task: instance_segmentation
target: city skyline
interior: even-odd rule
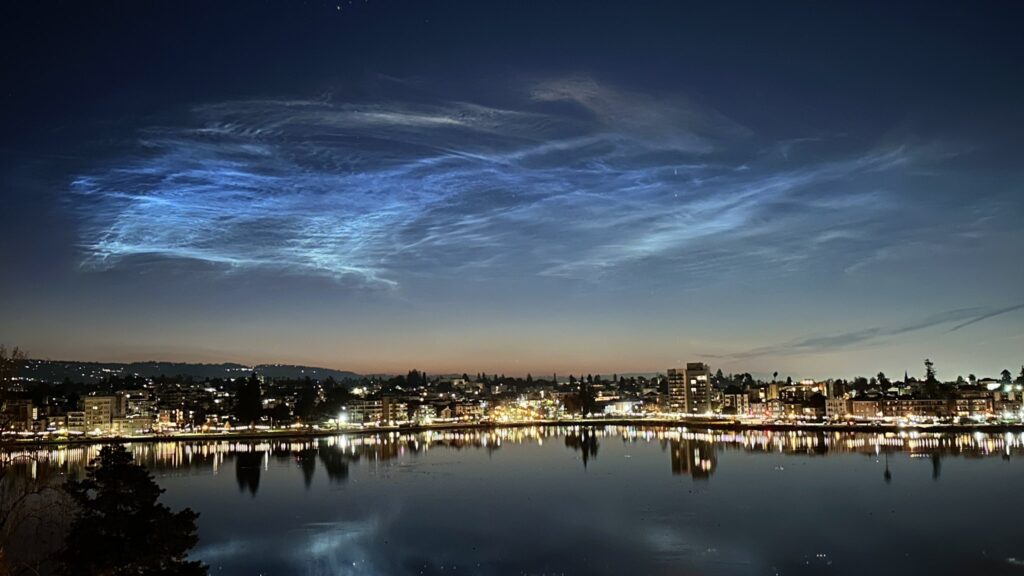
[[[287,363],[372,373],[495,371],[512,375],[652,372],[700,360],[728,372],[824,378],[921,371],[924,358],[935,360],[942,376],[1018,372],[1024,341],[1024,253],[1020,102],[1018,6],[868,7],[851,4],[730,8],[653,3],[620,11],[574,3],[540,7],[388,2],[314,3],[303,6],[216,4],[199,10],[199,4],[67,8],[51,15],[25,5],[4,7],[5,52],[18,55],[4,71],[0,235],[0,343],[24,348],[34,357],[68,360]]]
[[[755,381],[763,383],[812,381],[823,382],[836,380],[851,381],[861,378],[874,381],[882,373],[890,382],[921,381],[927,378],[928,370],[933,370],[938,381],[947,383],[989,380],[996,381],[1008,373],[1014,378],[1024,377],[1024,366],[987,367],[962,373],[949,372],[929,358],[923,359],[917,366],[894,372],[870,367],[855,373],[814,376],[799,372],[734,372],[700,362],[687,362],[677,365],[642,371],[597,371],[583,367],[561,372],[531,371],[507,373],[488,369],[460,369],[432,372],[414,366],[391,372],[381,371],[356,372],[328,366],[283,363],[196,362],[150,360],[113,361],[42,358],[25,355],[20,367],[20,377],[28,381],[58,381],[67,376],[76,382],[95,383],[111,376],[125,377],[133,374],[143,378],[188,376],[200,380],[207,378],[245,378],[254,373],[274,378],[299,378],[307,376],[319,382],[330,378],[337,380],[402,376],[414,372],[436,379],[451,379],[467,375],[471,378],[532,379],[550,381],[553,376],[560,382],[568,382],[572,379],[583,381],[589,376],[607,381],[635,377],[672,379],[672,372],[682,373],[691,365],[710,367],[710,372],[731,376],[750,375]]]

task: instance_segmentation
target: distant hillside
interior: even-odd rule
[[[76,382],[96,382],[110,376],[122,377],[133,374],[146,378],[161,376],[189,376],[198,380],[209,378],[234,378],[256,372],[270,378],[303,378],[307,376],[314,379],[326,379],[331,376],[336,380],[341,380],[362,377],[353,372],[306,366],[271,364],[248,366],[232,363],[205,364],[165,362],[101,363],[94,362],[58,361],[33,359],[28,361],[20,373],[21,377],[38,381],[59,382],[69,379]]]
[[[324,379],[331,377],[337,380],[352,379],[361,378],[362,376],[353,372],[336,370],[324,368],[295,365],[269,364],[262,364],[255,367],[255,371],[270,378],[303,378],[307,376],[313,379]]]

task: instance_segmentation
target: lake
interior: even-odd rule
[[[199,512],[200,542],[192,555],[210,564],[212,575],[467,575],[686,574],[714,575],[835,574],[1024,574],[1024,542],[1020,522],[1024,508],[1024,434],[890,434],[690,430],[674,427],[544,427],[335,436],[315,440],[223,441],[139,443],[130,446],[138,461],[148,465],[165,491],[164,501],[174,509],[188,506]],[[76,446],[43,450],[40,465],[78,474],[99,447]]]

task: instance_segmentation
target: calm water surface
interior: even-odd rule
[[[889,435],[747,432],[741,433],[623,427],[549,427],[500,430],[332,437],[309,442],[187,442],[133,445],[137,460],[149,465],[166,491],[164,499],[173,509],[188,506],[199,512],[200,543],[193,555],[209,563],[213,575],[294,574],[320,575],[691,574],[711,575],[836,574],[1024,574],[1024,436],[1019,434]],[[49,451],[49,465],[78,469],[97,451],[93,446]]]

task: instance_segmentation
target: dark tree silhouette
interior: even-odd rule
[[[307,448],[299,451],[295,457],[302,471],[303,475],[305,488],[309,489],[315,473],[317,450],[312,448]]]
[[[65,517],[67,501],[59,487],[62,482],[58,475],[45,472],[38,474],[29,474],[29,468],[34,465],[37,457],[30,451],[17,449],[17,436],[3,433],[0,437],[0,575],[23,573],[43,573],[51,567],[53,551],[59,547],[66,524]],[[0,431],[13,427],[14,416],[8,409],[8,402],[19,398],[11,389],[14,380],[27,361],[27,354],[17,347],[10,349],[0,343]]]
[[[302,421],[307,422],[313,419],[316,405],[318,398],[318,392],[312,380],[307,377],[304,382],[295,405],[294,415]]]
[[[336,446],[331,446],[321,443],[318,453],[319,459],[325,470],[329,480],[333,483],[344,483],[349,478],[349,462],[357,460],[359,456],[349,456],[340,448]]]
[[[590,459],[596,458],[599,448],[599,442],[595,431],[589,428],[584,427],[580,432],[573,432],[566,435],[564,441],[566,446],[581,453],[581,459],[585,470]]]
[[[597,401],[595,393],[592,386],[581,383],[579,391],[565,395],[562,401],[566,413],[586,415],[596,412],[597,408]]]
[[[255,451],[251,452],[242,452],[237,454],[236,461],[236,478],[240,491],[248,490],[250,494],[254,497],[258,491],[263,463],[264,453]]]
[[[260,384],[258,378],[254,372],[250,378],[242,382],[236,394],[236,400],[235,413],[239,423],[243,425],[249,425],[257,422],[262,414],[262,393]]]
[[[936,373],[934,366],[934,364],[931,360],[926,358],[924,362],[925,368],[926,369],[925,376],[926,383],[933,384],[937,382]]]
[[[176,513],[157,501],[162,491],[145,467],[133,463],[132,456],[123,445],[105,446],[90,467],[85,479],[67,483],[66,490],[77,507],[66,541],[66,547],[61,556],[65,575],[154,575],[171,576],[206,575],[209,569],[200,562],[187,560],[188,551],[198,542],[195,524],[198,514],[187,508]]]

